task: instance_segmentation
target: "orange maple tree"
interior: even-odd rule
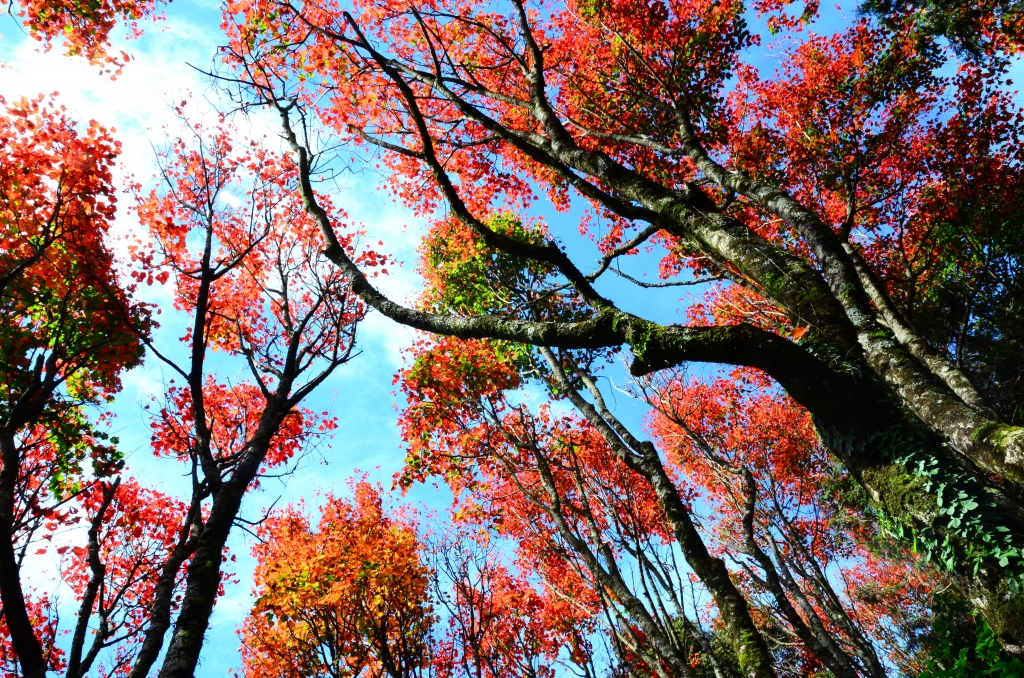
[[[363,481],[354,484],[352,502],[327,495],[315,531],[301,509],[292,507],[274,516],[259,528],[262,543],[253,548],[257,561],[255,580],[256,603],[240,631],[246,676],[300,677],[305,676],[410,678],[424,674],[428,661],[427,649],[434,618],[429,600],[430,573],[422,558],[420,538],[413,520],[387,511],[379,489]]]
[[[531,678],[555,676],[557,667],[570,663],[591,668],[589,637],[594,628],[574,603],[544,586],[538,587],[529,570],[517,572],[504,563],[499,550],[488,547],[462,523],[440,525],[437,535],[423,535],[424,526],[410,507],[389,507],[382,490],[362,480],[352,483],[352,500],[326,495],[315,530],[303,507],[290,507],[272,516],[260,527],[261,542],[252,549],[257,559],[254,594],[258,597],[240,632],[246,676],[303,676],[411,678],[417,676],[492,678],[499,676]]]

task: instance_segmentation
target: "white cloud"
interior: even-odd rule
[[[146,132],[174,120],[168,104],[185,92],[201,93],[207,88],[200,73],[187,66],[186,62],[205,64],[223,39],[219,31],[184,19],[173,17],[152,28],[141,41],[127,43],[135,58],[118,78],[112,79],[84,61],[63,56],[58,46],[48,52],[41,52],[37,42],[30,40],[18,41],[4,58],[8,67],[0,71],[0,88],[8,99],[58,91],[60,102],[67,106],[72,115],[95,120],[104,125],[116,127],[124,148],[122,163],[127,169],[144,170],[151,166],[152,153]]]

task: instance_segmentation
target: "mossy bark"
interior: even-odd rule
[[[823,444],[839,457],[867,492],[884,528],[922,557],[931,560],[960,583],[997,634],[1006,650],[1020,657],[1024,650],[1024,598],[1010,588],[1024,576],[1021,559],[1012,555],[1024,551],[1024,517],[1011,493],[988,479],[911,414],[905,411],[882,387],[869,381],[850,385],[845,407],[823,406],[822,400],[802,400],[811,412]]]

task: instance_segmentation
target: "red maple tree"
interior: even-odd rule
[[[64,661],[53,645],[55,622],[50,622],[46,595],[33,602],[22,587],[20,573],[27,551],[34,542],[77,518],[70,502],[93,484],[116,473],[123,462],[104,429],[102,406],[120,389],[120,372],[139,364],[150,322],[146,308],[130,299],[130,289],[120,287],[106,240],[116,201],[110,169],[120,149],[107,130],[94,123],[79,125],[50,98],[9,102],[0,100],[5,112],[0,117],[0,209],[3,245],[0,261],[0,363],[2,367],[0,442],[0,590],[4,613],[6,656],[14,651],[23,675],[41,676]]]
[[[996,19],[975,21],[957,7],[884,2],[830,38],[803,29],[815,19],[815,2],[796,20],[788,3],[762,3],[785,59],[775,73],[746,58],[758,41],[739,3],[707,3],[696,0],[530,3],[431,2],[414,6],[380,0],[353,3],[242,0],[228,7],[229,62],[245,96],[280,113],[285,137],[298,156],[302,196],[324,235],[328,254],[367,303],[393,320],[438,334],[548,348],[539,371],[563,364],[567,384],[575,383],[580,352],[630,346],[633,375],[644,376],[692,361],[758,368],[809,411],[821,442],[864,491],[870,515],[907,546],[946,569],[980,609],[1010,653],[1024,649],[1024,560],[1020,414],[1019,359],[1003,351],[1019,345],[1020,237],[1009,232],[1021,201],[1016,187],[1019,109],[1008,100],[1007,58],[1016,48],[1016,14],[1004,4],[987,6]],[[492,297],[475,304],[403,305],[377,292],[345,250],[311,191],[315,156],[307,133],[314,118],[340,142],[376,150],[393,194],[419,215],[434,215],[441,206],[466,234],[454,258],[520,259],[519,275],[464,281],[460,290],[491,285]],[[616,273],[644,288],[692,280],[647,282],[621,269],[645,245],[666,248],[659,275],[682,273],[723,283],[691,324],[659,324],[607,296],[602,278]],[[702,578],[713,588],[725,626],[748,675],[771,675],[773,661],[725,568],[712,557]],[[535,229],[534,205],[545,199],[557,214],[585,207],[582,228],[598,242],[598,264],[589,268],[558,238],[559,228]],[[649,478],[668,493],[666,470],[596,410],[585,416],[604,436],[621,461],[649,462]],[[953,24],[979,26],[984,47],[936,41],[937,33],[957,38]],[[997,172],[1010,190],[979,194]],[[921,11],[949,19],[948,30],[928,26]],[[683,512],[674,526],[689,532]]]

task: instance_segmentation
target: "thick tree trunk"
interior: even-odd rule
[[[1024,655],[1024,594],[1012,591],[1009,580],[1020,577],[1020,560],[1012,557],[1013,549],[1024,553],[1024,515],[1013,494],[994,484],[907,409],[864,362],[838,359],[832,347],[812,344],[802,347],[755,330],[738,329],[729,341],[731,352],[721,345],[718,362],[755,366],[767,372],[810,412],[823,444],[839,458],[865,489],[889,533],[956,577],[996,632],[1008,652]],[[685,330],[663,332],[659,343],[648,343],[643,359],[633,364],[634,374],[644,374],[672,365],[672,336],[679,335],[677,350],[686,348]],[[692,349],[681,351],[705,360],[712,356]]]
[[[898,392],[903,403],[934,431],[947,439],[955,449],[982,469],[1015,486],[1018,493],[1024,488],[1024,428],[1003,425],[967,378],[954,363],[930,347],[904,320],[883,288],[855,248],[845,242],[812,211],[775,186],[726,169],[710,158],[696,138],[688,119],[683,115],[681,129],[684,150],[704,174],[722,188],[742,195],[782,219],[800,235],[817,260],[831,296],[844,310],[845,319],[833,324],[851,328],[867,362],[878,376]],[[795,310],[784,296],[765,286],[771,297],[789,310]],[[727,261],[736,262],[736,258],[724,252]],[[753,275],[752,279],[762,283],[763,278]]]
[[[20,578],[20,570],[14,545],[14,515],[16,500],[15,494],[20,465],[19,453],[13,434],[7,431],[0,431],[0,519],[0,598],[4,617],[18,661],[22,675],[26,678],[45,678],[46,664],[42,648],[33,630],[26,606],[26,601]]]
[[[189,565],[187,581],[181,608],[167,653],[159,673],[159,678],[191,678],[198,663],[205,635],[221,583],[221,564],[225,545],[248,484],[225,483],[215,496],[209,517],[205,524],[192,560]]]
[[[196,542],[194,555],[190,564],[181,608],[167,653],[159,673],[159,678],[192,678],[199,660],[205,636],[221,584],[221,564],[227,540],[249,485],[256,477],[270,447],[271,440],[289,408],[285,400],[279,397],[267,404],[258,429],[248,444],[247,450],[227,481],[223,482],[213,496],[213,503],[208,517]]]
[[[1019,655],[1024,644],[1024,596],[1010,591],[1006,582],[1016,573],[1000,563],[1002,552],[1024,547],[1024,512],[999,486],[986,482],[981,474],[911,413],[907,412],[873,375],[820,374],[816,384],[814,370],[794,374],[793,365],[762,365],[794,398],[810,411],[822,441],[845,465],[868,493],[884,525],[894,537],[915,545],[917,552],[932,560],[966,584],[969,593],[1008,651]]]
[[[598,154],[580,151],[560,156],[572,166],[611,183],[622,194],[665,217],[668,227],[718,260],[735,266],[799,321],[812,328],[815,341],[805,347],[828,365],[802,375],[794,374],[793,365],[759,366],[775,378],[812,413],[824,444],[839,457],[868,492],[883,520],[891,521],[893,534],[968,582],[971,595],[1009,652],[1020,655],[1024,650],[1024,596],[1015,591],[1024,581],[1024,513],[1018,499],[1018,487],[1008,491],[991,483],[982,469],[1016,485],[1024,476],[1024,430],[1003,426],[969,406],[893,337],[891,331],[874,321],[858,276],[831,230],[808,222],[817,218],[776,190],[757,199],[797,226],[827,268],[825,278],[802,260],[779,250],[735,220],[707,206],[699,210],[694,196],[661,188]],[[641,363],[650,362],[648,341],[629,341]]]

